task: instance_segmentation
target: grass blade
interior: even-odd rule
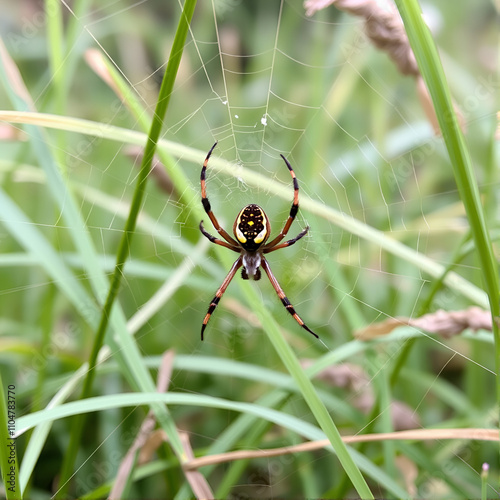
[[[483,278],[491,310],[495,343],[496,382],[497,404],[500,404],[500,332],[496,321],[500,314],[498,268],[494,254],[471,158],[466,142],[458,122],[444,71],[436,47],[429,29],[423,19],[421,10],[417,0],[397,0],[396,3],[404,23],[411,46],[432,99],[442,134],[448,153],[460,196],[465,208],[479,260]]]
[[[346,231],[375,244],[390,253],[410,263],[431,276],[438,277],[443,275],[445,267],[430,258],[361,221],[319,201],[301,196],[301,209],[313,213]],[[17,113],[6,111],[0,111],[0,119],[15,123],[34,122],[52,128],[65,128],[77,132],[118,141],[129,142],[133,144],[142,144],[145,138],[144,134],[112,126],[107,126],[103,129],[102,124],[80,119],[61,117],[46,114],[26,113]],[[276,181],[244,167],[234,168],[234,164],[219,157],[212,157],[210,166],[215,170],[232,176],[241,178],[250,185],[256,187],[264,187],[269,193],[289,200],[289,191],[287,187]],[[444,278],[444,283],[458,293],[468,298],[482,307],[488,307],[488,299],[484,291],[454,272],[448,272]],[[175,157],[181,157],[185,160],[194,162],[198,166],[202,163],[206,155],[206,151],[199,151],[171,141],[161,140],[158,145],[160,151],[167,151]],[[180,186],[183,192],[186,188],[185,181]]]
[[[331,443],[345,471],[359,495],[363,498],[374,498],[362,475],[342,440],[337,428],[330,415],[317,393],[312,383],[303,370],[297,358],[289,345],[285,340],[275,320],[263,304],[252,287],[247,284],[242,287],[250,305],[257,313],[270,340],[288,371],[295,381],[301,393],[319,425]]]
[[[103,344],[111,311],[119,290],[124,266],[129,254],[131,241],[144,195],[146,182],[150,169],[175,81],[190,23],[196,4],[196,0],[186,0],[178,26],[167,67],[161,86],[155,111],[146,143],[145,149],[131,205],[130,211],[118,249],[115,268],[94,341],[88,364],[89,368],[85,378],[81,395],[81,399],[89,398],[91,392],[96,372],[96,366],[99,352]],[[69,446],[63,462],[59,483],[59,489],[55,497],[64,498],[67,494],[67,490],[81,439],[85,414],[81,413],[74,419]],[[170,443],[181,461],[186,459],[182,444],[173,421],[169,419],[163,422],[169,430]]]

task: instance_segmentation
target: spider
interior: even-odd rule
[[[281,243],[288,232],[298,212],[299,205],[298,198],[299,187],[297,179],[290,164],[283,155],[281,155],[292,176],[294,188],[294,197],[289,215],[280,233],[267,244],[271,229],[269,220],[263,209],[255,204],[249,204],[242,209],[237,216],[233,226],[233,232],[236,240],[221,227],[211,208],[206,192],[206,171],[209,159],[217,143],[217,141],[209,151],[203,164],[200,177],[202,202],[203,206],[215,229],[225,241],[211,235],[204,228],[202,219],[199,226],[202,234],[212,242],[240,254],[222,283],[211,302],[201,328],[201,340],[204,340],[204,331],[210,318],[231,281],[238,270],[242,267],[241,277],[245,280],[252,279],[258,281],[261,277],[260,266],[264,269],[271,283],[288,312],[292,315],[299,325],[317,338],[319,338],[304,322],[296,312],[271,270],[269,264],[264,255],[269,253],[292,245],[305,236],[309,230],[308,226],[294,238]]]

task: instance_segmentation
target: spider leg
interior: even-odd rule
[[[283,304],[287,310],[293,317],[301,327],[302,327],[310,333],[317,338],[320,337],[307,327],[307,326],[304,322],[296,312],[293,306],[288,299],[285,294],[271,270],[269,264],[266,259],[262,257],[261,265],[268,277],[273,287],[277,293]]]
[[[264,248],[263,253],[266,254],[292,245],[302,238],[302,237],[306,235],[309,230],[309,226],[308,225],[305,229],[294,238],[283,243],[274,246],[269,248]]]
[[[242,256],[240,256],[234,263],[226,277],[221,285],[217,291],[209,306],[208,311],[203,321],[201,332],[201,340],[204,341],[204,331],[212,314],[216,308],[222,296],[226,290],[229,284],[235,275],[238,270],[242,265]]]
[[[211,209],[211,206],[206,193],[206,171],[209,159],[214,149],[217,144],[217,141],[212,147],[208,153],[202,167],[200,178],[201,188],[201,200],[205,211],[209,217],[214,227],[218,232],[230,245],[234,246],[238,246],[237,241],[232,238],[220,225]]]
[[[203,235],[213,243],[230,249],[236,252],[241,252],[241,248],[230,244],[215,237],[209,233],[205,230],[203,225],[203,221],[201,221],[199,227]]]
[[[266,244],[264,248],[270,248],[282,241],[288,232],[298,212],[299,205],[298,196],[299,190],[298,181],[292,168],[290,164],[284,156],[280,155],[284,161],[288,168],[291,174],[293,180],[294,190],[294,197],[290,211],[289,216],[286,221],[283,228],[279,234],[271,241]]]

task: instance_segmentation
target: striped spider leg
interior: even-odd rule
[[[308,233],[309,227],[307,227],[294,238],[283,242],[298,212],[299,204],[298,196],[299,188],[297,179],[290,164],[283,155],[281,155],[293,179],[294,195],[289,215],[283,227],[278,235],[268,243],[266,243],[271,233],[271,228],[269,220],[263,209],[255,204],[249,204],[242,209],[237,216],[233,226],[234,239],[220,224],[211,209],[211,206],[206,193],[206,172],[209,159],[217,143],[217,141],[209,151],[203,164],[200,179],[202,204],[215,229],[223,239],[215,237],[204,229],[203,221],[200,222],[200,232],[213,243],[222,246],[240,254],[213,298],[203,321],[201,331],[201,340],[204,340],[204,331],[212,315],[231,281],[241,267],[242,279],[260,280],[261,276],[260,266],[263,268],[278,296],[287,310],[300,326],[317,338],[319,338],[304,322],[297,313],[287,297],[273,273],[264,255],[292,245]]]

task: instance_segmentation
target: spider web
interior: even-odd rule
[[[389,61],[367,43],[360,20],[330,9],[307,18],[299,1],[245,3],[238,0],[222,0],[198,5],[170,106],[164,138],[206,152],[217,139],[216,155],[234,163],[235,172],[244,167],[290,187],[290,200],[270,195],[265,185],[247,185],[241,178],[208,171],[208,194],[217,218],[229,230],[236,213],[247,203],[259,203],[270,217],[274,235],[287,217],[294,190],[279,154],[284,154],[292,164],[299,181],[301,199],[310,199],[403,242],[417,254],[429,255],[445,267],[449,262],[450,246],[438,247],[436,235],[446,230],[455,242],[465,229],[453,180],[443,174],[437,191],[427,191],[425,168],[445,155],[441,141],[433,136],[432,130],[415,102],[412,82],[397,76]],[[346,304],[361,312],[366,323],[399,316],[414,317],[432,277],[348,229],[302,208],[288,236],[292,237],[308,224],[311,232],[295,246],[270,256],[270,264],[298,313],[313,330],[319,330],[330,349],[352,337],[343,311]],[[110,59],[151,112],[159,76],[164,69],[161,47],[154,56],[148,56],[132,23],[134,16],[149,18],[162,7],[148,0],[132,3],[119,0],[101,4],[79,22],[83,34]],[[132,169],[124,176],[116,166],[125,147],[117,145],[100,152],[100,166],[91,157],[99,142],[85,139],[77,146],[64,147],[64,152],[85,168],[79,168],[83,211],[103,255],[123,225],[119,203],[127,203],[137,171]],[[150,228],[165,227],[164,233],[139,227],[136,239],[146,241],[152,251],[143,260],[167,262],[170,269],[185,262],[178,248],[186,232],[198,230],[189,220],[193,207],[181,202],[182,193],[165,193],[150,188],[147,194],[144,217]],[[180,343],[188,352],[205,351],[194,343],[199,331],[195,329],[187,336],[175,324],[189,314],[200,324],[212,295],[205,292],[207,279],[211,280],[214,292],[228,270],[208,254],[203,275],[194,273],[187,282],[202,290],[194,300],[182,293],[173,296],[159,322],[147,322],[140,331],[139,340],[163,328],[181,338]],[[249,342],[249,350],[258,346],[254,326],[237,316],[241,303],[237,286],[232,283],[207,327],[208,340],[239,361],[254,360],[256,356],[237,350],[228,338],[227,331]],[[429,335],[443,357],[442,370],[456,357],[491,373],[490,362],[472,358],[466,350]],[[264,280],[256,285],[266,305],[289,332],[297,326],[282,307],[273,289]],[[125,302],[138,309],[149,299],[137,279],[125,274]],[[433,308],[458,309],[469,302],[447,289],[435,297]],[[124,108],[114,96],[102,122],[117,124],[126,120]],[[318,356],[316,340],[308,337],[295,346],[301,357]],[[114,184],[115,211],[103,213],[104,196],[98,187]],[[199,189],[199,167],[180,161],[195,189]],[[259,351],[259,362],[278,369],[274,356]],[[178,17],[181,5],[172,3],[163,14]],[[386,364],[403,349],[404,344],[388,351]],[[371,383],[385,367],[383,363],[370,373]],[[57,226],[49,215],[37,225]],[[40,103],[51,84],[35,97]],[[416,403],[416,409],[431,389],[432,384]],[[133,57],[142,61],[134,66]],[[124,25],[132,31],[125,35]],[[381,126],[375,117],[383,117]],[[458,211],[449,215],[450,207]]]

